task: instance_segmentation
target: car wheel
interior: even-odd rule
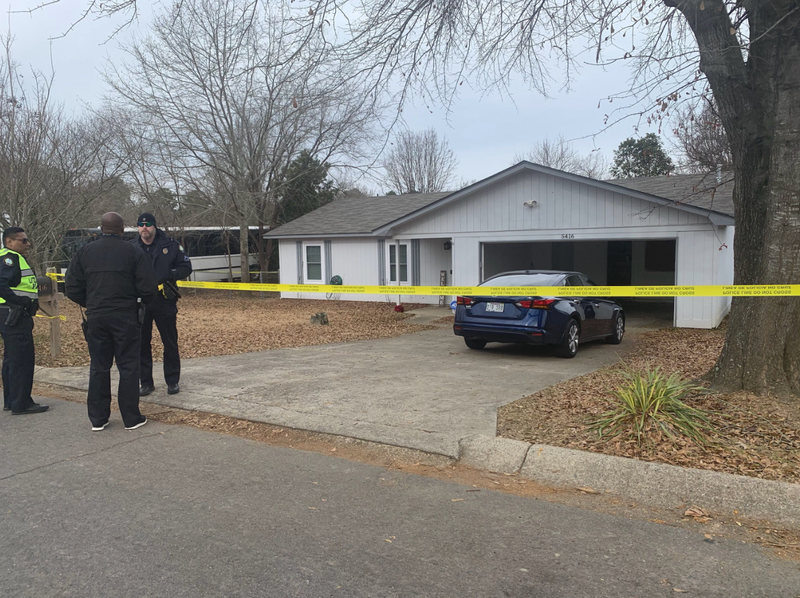
[[[556,355],[560,357],[571,358],[577,354],[579,345],[580,329],[577,321],[571,318],[561,344],[556,349]]]
[[[487,341],[480,339],[464,338],[465,343],[469,349],[474,349],[479,350],[484,348],[487,343]]]
[[[623,338],[625,329],[625,320],[623,315],[618,313],[614,318],[613,327],[614,332],[606,338],[606,342],[612,344],[620,344]]]

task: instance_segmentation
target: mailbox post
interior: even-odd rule
[[[38,294],[40,309],[48,316],[50,316],[50,335],[51,355],[54,359],[60,355],[61,335],[59,312],[57,282],[49,276],[37,276]],[[53,274],[56,272],[55,268],[47,268],[47,274]]]

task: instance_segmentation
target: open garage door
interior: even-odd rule
[[[482,243],[482,280],[505,271],[516,270],[572,270],[582,272],[599,285],[629,286],[674,285],[676,280],[676,241],[672,239],[659,240],[548,241],[501,243]],[[674,298],[637,299],[619,298],[629,318],[641,316],[653,321],[654,326],[671,326],[674,321]]]

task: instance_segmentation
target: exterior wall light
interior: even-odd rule
[[[524,206],[530,208],[534,207],[538,205],[538,202],[535,200],[531,200],[523,203]]]

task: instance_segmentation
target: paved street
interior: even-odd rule
[[[279,448],[195,429],[152,423],[132,433],[124,430],[116,412],[107,431],[90,433],[84,405],[54,400],[49,413],[22,417],[0,415],[0,531],[0,595],[6,598],[80,597],[228,597],[414,596],[673,597],[677,588],[690,596],[721,597],[755,596],[795,598],[800,592],[800,566],[777,559],[758,547],[727,539],[706,540],[701,534],[646,522],[628,520],[490,491],[467,492],[467,487],[307,452]]]

